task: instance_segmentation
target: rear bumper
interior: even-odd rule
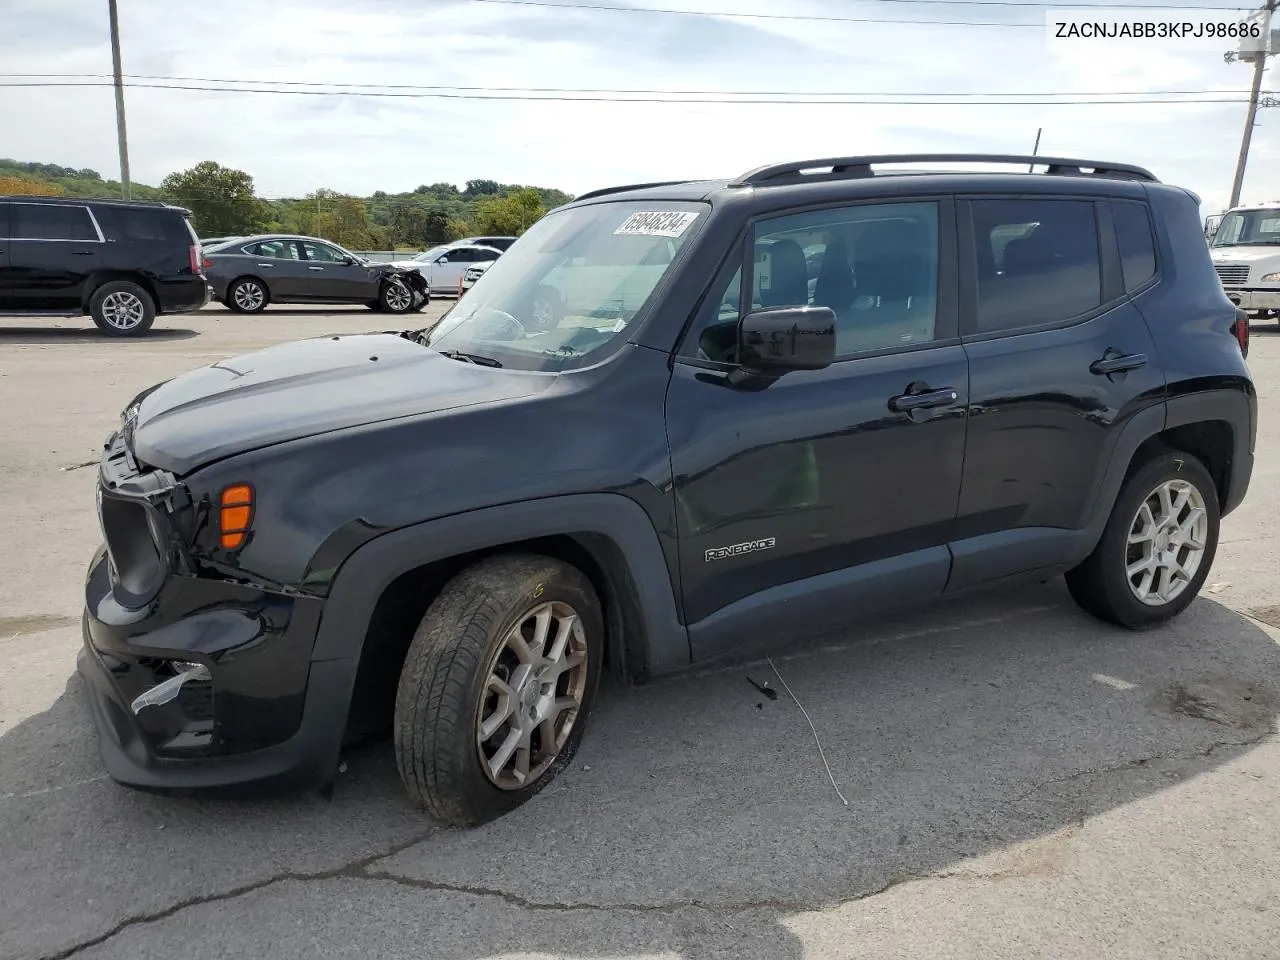
[[[300,787],[325,783],[333,777],[345,727],[345,705],[349,697],[354,666],[347,660],[310,661],[321,601],[282,597],[241,585],[172,576],[146,610],[129,611],[113,599],[102,550],[90,565],[82,627],[84,645],[78,660],[97,730],[102,761],[110,777],[123,784],[150,790],[197,790],[249,786],[257,788]],[[166,704],[133,710],[134,699],[172,675],[171,661],[196,662],[209,669],[210,680],[185,683],[176,698]]]
[[[210,294],[208,282],[203,275],[170,280],[162,280],[157,283],[159,298],[156,311],[161,314],[187,313],[200,310],[209,302]]]

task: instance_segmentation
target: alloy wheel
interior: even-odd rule
[[[1208,514],[1203,496],[1195,485],[1185,480],[1173,479],[1162,483],[1149,494],[1138,508],[1129,530],[1126,554],[1126,578],[1133,595],[1141,602],[1150,606],[1162,606],[1176,599],[1194,579],[1204,557],[1208,539]]]
[[[413,295],[404,283],[399,280],[394,280],[388,284],[385,295],[386,304],[392,310],[398,312],[408,310],[413,300]]]
[[[139,325],[143,320],[145,313],[144,305],[139,297],[127,291],[117,291],[109,294],[102,301],[101,311],[103,320],[113,328],[123,331],[131,330]]]
[[[531,609],[507,632],[489,663],[476,724],[476,741],[481,765],[491,783],[503,790],[516,790],[530,785],[550,767],[569,738],[581,709],[588,679],[588,648],[582,620],[570,604],[548,601]]]
[[[233,294],[236,304],[246,310],[255,310],[262,306],[265,296],[263,289],[256,282],[248,281],[239,284]]]

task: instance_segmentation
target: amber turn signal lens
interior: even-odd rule
[[[223,490],[221,497],[220,519],[221,547],[228,550],[236,549],[244,544],[252,520],[253,504],[253,490],[251,486],[243,484],[229,486]]]

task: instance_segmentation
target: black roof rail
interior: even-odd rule
[[[1045,175],[1068,176],[1091,176],[1159,182],[1153,174],[1144,168],[1129,164],[1040,156],[989,154],[899,154],[826,158],[767,165],[747,172],[731,182],[730,186],[756,186],[780,182],[806,182],[813,180],[861,178],[875,176],[871,165],[915,163],[992,163],[1046,166]],[[805,174],[809,170],[823,171],[815,174]]]
[[[574,197],[571,202],[575,202],[621,192],[675,185],[692,182],[688,180],[671,180],[663,181],[614,186],[599,189]]]

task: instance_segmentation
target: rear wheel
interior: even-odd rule
[[[1124,484],[1100,540],[1092,554],[1065,577],[1072,596],[1082,608],[1101,619],[1134,629],[1150,626],[1177,615],[1193,601],[1207,577],[1216,553],[1220,522],[1220,510],[1215,483],[1200,460],[1181,452],[1161,453],[1138,469]]]
[[[235,312],[248,314],[261,312],[266,306],[269,301],[268,291],[264,283],[256,278],[247,277],[238,279],[229,286],[226,299],[227,306]]]
[[[98,329],[108,336],[127,337],[144,335],[152,327],[155,317],[155,305],[150,295],[141,286],[129,281],[111,281],[96,289],[90,301],[90,313]]]
[[[548,557],[509,554],[484,560],[458,574],[432,603],[413,638],[399,682],[394,731],[397,765],[408,792],[434,819],[456,826],[474,826],[493,819],[534,797],[571,761],[583,734],[600,675],[603,650],[603,616],[591,583],[575,568]]]

